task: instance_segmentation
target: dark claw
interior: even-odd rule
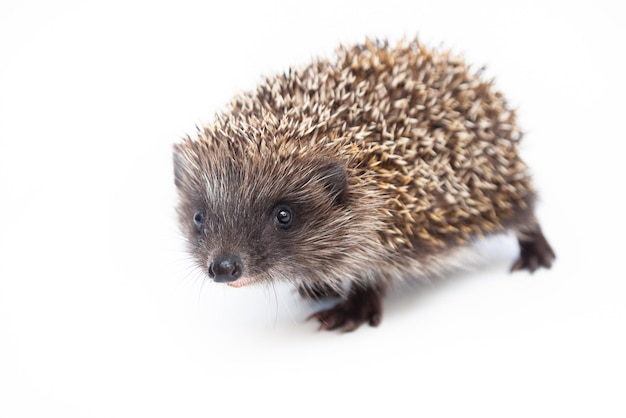
[[[379,314],[374,314],[370,316],[369,321],[369,325],[374,327],[378,326],[381,322],[382,318],[382,316],[379,312]]]
[[[337,328],[342,325],[342,320],[340,315],[335,314],[332,308],[328,310],[322,311],[312,314],[306,319],[309,320],[313,318],[317,319],[320,323],[318,330],[323,330],[321,329],[329,330],[333,330]]]
[[[524,260],[520,257],[513,265],[511,268],[511,272],[512,272],[523,269],[524,265]]]

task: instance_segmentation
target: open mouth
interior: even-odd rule
[[[227,283],[228,286],[239,288],[245,286],[246,286],[258,280],[257,279],[256,277],[248,277],[244,276],[235,281]]]

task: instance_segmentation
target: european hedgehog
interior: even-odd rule
[[[393,283],[422,279],[442,272],[455,252],[482,236],[512,230],[518,237],[521,253],[511,270],[549,268],[555,257],[533,213],[535,194],[526,164],[519,157],[517,148],[521,137],[514,112],[490,81],[485,81],[461,59],[447,52],[427,49],[415,39],[391,46],[386,42],[369,40],[362,44],[339,48],[334,59],[318,59],[305,68],[292,68],[284,74],[265,78],[255,90],[237,95],[225,111],[199,130],[197,139],[188,137],[174,147],[174,175],[179,197],[178,216],[192,255],[211,279],[236,287],[278,281],[292,282],[305,298],[339,298],[335,306],[312,314],[322,329],[354,330],[365,322],[375,327],[381,320],[381,298]]]

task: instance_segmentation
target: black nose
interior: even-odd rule
[[[219,255],[212,258],[209,266],[208,273],[209,277],[216,282],[233,282],[242,276],[243,265],[239,257],[234,255]]]

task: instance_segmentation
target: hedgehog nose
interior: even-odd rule
[[[208,276],[216,282],[233,282],[242,276],[243,265],[239,257],[234,255],[219,255],[212,257],[208,271]]]

